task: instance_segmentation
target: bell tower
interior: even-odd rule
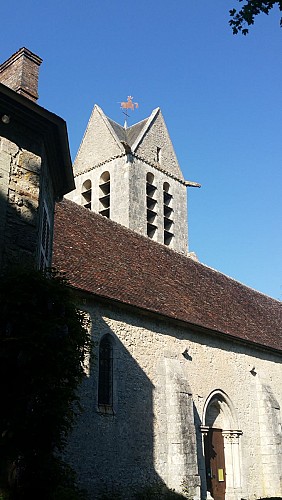
[[[184,254],[188,254],[188,234],[186,186],[200,186],[192,182],[185,181],[177,160],[160,108],[155,109],[148,118],[130,127],[120,125],[107,117],[99,107],[95,104],[74,164],[76,190],[66,196],[71,200],[115,221],[141,234]]]

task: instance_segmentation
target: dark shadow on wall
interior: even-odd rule
[[[72,463],[78,471],[82,483],[91,493],[91,498],[99,498],[96,491],[101,491],[113,498],[137,498],[135,494],[147,485],[152,494],[153,488],[166,487],[154,467],[154,415],[153,398],[154,386],[135,360],[109,327],[106,320],[102,316],[95,318],[93,325],[94,338],[96,342],[105,332],[110,334],[115,338],[116,370],[116,406],[113,414],[104,414],[98,411],[97,404],[97,358],[92,361],[90,377],[86,379],[83,389],[82,404],[85,410],[74,433],[69,451]],[[179,339],[193,341],[210,347],[228,351],[230,347],[230,340],[193,332],[186,326],[174,326],[155,317],[137,313],[116,305],[111,306],[109,301],[101,301],[102,309],[107,305],[109,317],[114,318],[119,326],[124,320],[126,310],[127,335],[129,336],[134,327],[139,327]],[[204,499],[206,492],[206,473],[201,431],[201,418],[193,402],[194,422],[196,433],[196,448],[197,460],[201,482],[201,493]],[[275,359],[275,354],[255,350],[252,354],[262,359]],[[238,343],[232,343],[233,352],[246,353],[250,348]],[[186,355],[185,350],[181,353],[188,364],[197,362],[196,356]],[[142,350],[142,335],[140,335],[139,343],[135,349]],[[157,496],[144,496],[138,498],[161,498],[159,490]],[[136,340],[132,339],[131,343],[133,347]],[[131,338],[127,338],[128,346]],[[130,349],[134,357],[134,349]],[[167,438],[164,431],[164,440]]]
[[[201,487],[201,498],[206,498],[207,492],[206,475],[205,460],[203,446],[202,434],[200,429],[202,424],[199,414],[193,401],[194,421],[196,432],[197,459],[199,475],[200,475]]]
[[[150,381],[107,324],[102,317],[95,321],[93,328],[95,347],[89,375],[82,386],[81,401],[83,412],[72,438],[71,454],[73,463],[78,471],[80,480],[90,493],[92,499],[99,492],[113,495],[125,490],[137,489],[149,484],[156,484],[161,480],[155,472],[153,462],[153,431],[152,424],[153,418],[152,395],[153,388]],[[113,374],[113,409],[98,408],[98,343],[104,334],[110,334],[113,339],[113,355],[114,359]]]
[[[154,419],[153,396],[154,386],[135,360],[115,334],[102,316],[96,316],[92,328],[95,343],[94,354],[90,367],[90,371],[84,382],[81,393],[81,403],[83,412],[72,435],[68,449],[68,459],[77,472],[81,484],[88,492],[90,499],[135,499],[163,498],[180,499],[186,497],[168,489],[154,467]],[[114,347],[113,410],[98,408],[98,343],[104,334],[112,335]]]
[[[255,344],[248,344],[243,341],[238,340],[216,332],[200,330],[192,327],[186,324],[166,317],[162,317],[158,314],[140,310],[138,310],[138,316],[145,318],[143,323],[150,322],[150,329],[155,332],[158,332],[158,326],[161,326],[162,330],[162,335],[171,335],[180,340],[187,340],[193,342],[215,349],[219,349],[230,353],[230,347],[232,344],[232,351],[239,354],[248,354],[255,358],[272,361],[281,364],[282,362],[281,357],[273,351],[268,350],[255,345]],[[138,324],[135,319],[137,316],[135,307],[129,307],[121,304],[121,309],[125,307],[129,310],[133,310],[131,316],[133,325]],[[183,353],[184,357],[188,358],[190,356]]]

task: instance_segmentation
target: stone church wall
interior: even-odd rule
[[[156,168],[129,154],[113,159],[76,177],[76,189],[65,197],[79,204],[84,204],[83,195],[85,182],[91,181],[91,210],[97,213],[103,208],[99,200],[101,194],[99,186],[101,182],[101,176],[107,171],[110,176],[110,219],[123,225],[145,236],[147,235],[146,173],[154,174],[155,195],[157,216],[155,222],[157,228],[153,240],[164,243],[164,230],[163,183],[169,183],[169,192],[172,196],[171,205],[173,209],[172,216],[172,230],[174,236],[169,247],[186,255],[188,250],[187,217],[187,204],[186,200],[187,194],[185,185],[173,178],[168,176]]]
[[[188,240],[187,201],[187,194],[186,187],[174,178],[170,177],[165,173],[139,159],[134,158],[130,173],[130,186],[129,190],[130,194],[130,228],[144,235],[147,235],[146,218],[147,213],[146,206],[146,175],[149,173],[155,176],[153,182],[156,189],[154,196],[157,202],[155,209],[157,213],[154,224],[158,227],[152,239],[160,243],[164,244],[164,210],[163,187],[164,183],[169,183],[169,194],[173,195],[170,205],[173,210],[171,217],[173,223],[170,231],[174,234],[169,247],[180,253],[187,254],[188,250]],[[143,220],[142,233],[140,226]],[[143,198],[143,204],[139,201]]]
[[[92,113],[79,149],[74,164],[74,174],[76,175],[89,170],[103,162],[107,161],[111,158],[123,153],[124,149],[122,145],[118,145],[116,140],[108,126],[106,120],[104,120],[97,106],[94,106]]]
[[[83,308],[89,312],[92,323],[92,333],[95,344],[89,371],[85,379],[82,390],[82,404],[84,411],[73,434],[68,451],[69,461],[75,464],[81,482],[91,493],[93,498],[98,498],[98,491],[117,492],[122,490],[122,498],[133,498],[132,492],[150,484],[161,482],[181,493],[186,486],[190,498],[206,497],[206,484],[203,445],[204,428],[208,423],[205,415],[210,397],[218,395],[219,418],[225,438],[226,468],[228,475],[226,499],[252,499],[269,496],[282,496],[281,472],[281,416],[280,409],[282,401],[281,371],[281,357],[273,353],[256,349],[227,339],[193,331],[185,326],[176,326],[165,320],[140,315],[119,307],[88,302],[85,298]],[[98,363],[99,341],[105,333],[113,336],[114,348],[113,402],[112,412],[97,406]]]
[[[121,157],[111,160],[75,178],[76,185],[76,189],[72,192],[65,196],[81,206],[85,203],[83,199],[84,184],[89,180],[91,181],[91,210],[97,213],[103,208],[100,203],[99,199],[101,195],[100,189],[101,177],[105,172],[109,172],[110,176],[110,219],[111,219],[128,227],[129,223],[129,176],[127,159],[126,155]]]
[[[172,174],[178,179],[185,180],[179,166],[175,152],[166,126],[162,114],[159,112],[157,116],[135,151],[135,154],[143,158],[150,163],[154,163],[158,161],[156,156],[157,148],[158,146],[160,149],[160,156],[159,163],[161,168]]]

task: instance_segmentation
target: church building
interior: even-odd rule
[[[84,412],[72,437],[69,453],[82,481],[95,499],[99,492],[130,499],[145,486],[161,484],[191,498],[237,499],[246,498],[277,497],[282,495],[282,443],[280,406],[282,401],[281,337],[281,303],[249,288],[199,262],[188,252],[186,186],[200,186],[184,179],[160,109],[154,110],[150,117],[128,128],[114,122],[95,105],[74,164],[75,188],[56,209],[54,259],[55,266],[66,272],[91,320],[94,352],[82,391]]]
[[[3,268],[12,256],[19,260],[33,261],[38,269],[51,265],[65,273],[76,294],[79,306],[89,317],[93,348],[92,356],[85,364],[85,378],[81,388],[81,404],[83,411],[74,428],[66,450],[66,458],[76,471],[79,483],[88,493],[90,500],[107,499],[163,498],[174,490],[174,498],[233,500],[282,497],[282,431],[281,426],[282,382],[282,310],[280,302],[250,288],[199,262],[188,249],[188,233],[186,188],[200,185],[184,179],[160,109],[156,108],[148,118],[130,127],[121,126],[106,116],[98,106],[94,107],[73,167],[72,173],[65,124],[62,119],[37,105],[37,77],[40,58],[26,49],[22,49],[0,66],[0,228],[0,263]]]

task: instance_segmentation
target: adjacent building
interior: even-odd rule
[[[26,48],[22,48],[0,65],[0,265],[2,269],[8,265],[21,263],[43,268],[51,265],[55,200],[61,199],[67,192],[73,189],[74,185],[66,126],[65,122],[59,117],[43,108],[37,104],[38,73],[41,59]]]

